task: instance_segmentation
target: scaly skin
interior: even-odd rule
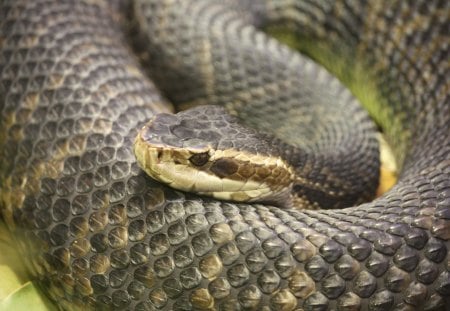
[[[0,138],[1,154],[0,175],[0,204],[3,216],[17,240],[31,272],[62,309],[91,308],[190,310],[214,309],[223,310],[256,309],[270,310],[323,309],[368,310],[444,310],[450,303],[449,243],[450,235],[450,130],[448,53],[449,5],[447,1],[331,1],[314,2],[274,1],[258,2],[258,12],[243,17],[260,25],[290,20],[289,25],[312,40],[323,39],[315,48],[331,47],[358,71],[361,65],[376,99],[368,108],[377,117],[404,160],[399,181],[387,194],[373,202],[342,210],[312,211],[281,210],[270,206],[226,203],[177,192],[150,180],[137,166],[132,151],[132,143],[139,126],[157,112],[170,112],[170,107],[150,80],[146,78],[129,44],[125,19],[157,9],[157,5],[172,4],[170,0],[134,5],[119,1],[46,1],[5,0],[0,5]],[[140,55],[144,63],[152,64],[146,53]],[[171,18],[157,22],[177,26]],[[131,18],[143,25],[147,18]]]

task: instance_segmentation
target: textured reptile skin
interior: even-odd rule
[[[250,1],[241,3],[253,13],[238,9],[245,23],[283,23],[311,38],[323,41],[355,63],[361,62],[378,92],[379,104],[368,108],[379,117],[388,136],[396,140],[397,152],[404,158],[399,183],[384,196],[371,203],[340,210],[301,211],[280,209],[261,205],[231,204],[180,193],[152,181],[137,167],[132,151],[132,143],[138,127],[155,112],[170,111],[170,106],[143,72],[127,34],[129,15],[141,25],[146,25],[152,12],[175,3],[169,0],[133,4],[119,1],[9,0],[0,2],[0,187],[0,203],[3,217],[16,237],[30,270],[62,309],[105,308],[148,310],[253,310],[331,310],[445,310],[450,303],[449,241],[450,237],[450,174],[449,35],[449,1],[260,1],[255,9]],[[190,58],[189,43],[170,36],[172,27],[180,26],[171,14],[157,21],[170,33],[160,37],[168,39]],[[221,6],[198,0],[205,14]],[[152,67],[151,53],[143,53],[136,47],[141,61]],[[182,91],[195,85],[197,80],[188,79],[177,84]],[[227,11],[218,10],[217,20],[225,19]],[[247,29],[242,28],[242,40],[249,40]],[[193,62],[186,61],[192,70],[200,68]],[[194,15],[197,4],[188,13]]]

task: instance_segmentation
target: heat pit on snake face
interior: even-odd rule
[[[161,160],[163,155],[162,151],[158,150],[156,152],[157,154],[157,158],[159,162]]]

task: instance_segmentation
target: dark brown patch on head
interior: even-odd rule
[[[237,172],[237,171],[239,167],[237,163],[233,160],[232,159],[222,158],[214,162],[210,168],[211,171],[219,177],[223,178],[232,175]]]

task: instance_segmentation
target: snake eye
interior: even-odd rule
[[[208,162],[209,158],[209,154],[206,152],[204,153],[200,153],[192,155],[189,159],[189,160],[193,165],[198,166],[202,166],[206,164]]]

